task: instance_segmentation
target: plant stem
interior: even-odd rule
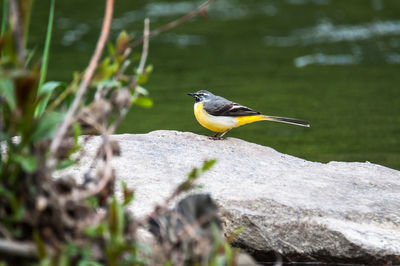
[[[31,14],[33,3],[34,0],[25,0],[24,2],[25,7],[24,8],[24,12],[27,12],[23,14],[24,18],[23,17],[24,27],[24,48],[27,47],[28,40],[29,34],[29,30]],[[21,6],[22,5],[22,1],[20,1]],[[22,9],[21,12],[22,14]]]
[[[44,84],[46,78],[48,65],[50,46],[51,38],[52,34],[52,30],[54,18],[55,0],[51,0],[49,15],[47,30],[46,36],[45,45],[43,53],[43,58],[40,73],[40,77],[38,89],[39,94],[41,93],[43,84]],[[44,112],[45,108],[46,107],[50,97],[50,95],[47,95],[45,99],[43,99],[43,100],[36,110],[35,115],[40,115]]]
[[[187,14],[173,21],[154,30],[149,33],[149,38],[154,37],[164,32],[176,27],[181,24],[198,15],[204,13],[206,9],[209,5],[215,1],[216,0],[208,0],[194,10]],[[131,48],[133,48],[141,44],[144,40],[144,36],[132,43]]]
[[[43,60],[40,72],[41,73],[40,77],[39,86],[39,93],[41,92],[42,86],[45,80],[47,72],[47,70],[49,55],[50,46],[52,31],[54,16],[54,14],[55,0],[51,0],[49,15],[47,30],[46,36],[45,45],[43,53]]]
[[[144,37],[143,45],[143,49],[139,65],[137,72],[143,74],[146,61],[148,53],[149,41],[149,25],[150,21],[147,17],[144,21],[144,30],[143,39]]]
[[[4,34],[7,27],[8,11],[8,0],[3,0],[3,14],[2,19],[1,30],[0,32],[2,36]]]

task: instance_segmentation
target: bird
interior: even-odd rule
[[[296,125],[306,127],[311,127],[309,122],[293,118],[265,115],[260,112],[234,102],[212,93],[206,90],[200,90],[194,93],[188,93],[188,95],[193,97],[195,101],[194,108],[194,114],[198,122],[204,127],[216,133],[215,135],[210,138],[215,139],[221,139],[229,131],[234,128],[247,124],[259,121],[273,121]]]

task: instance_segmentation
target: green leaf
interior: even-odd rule
[[[205,186],[203,185],[197,185],[193,187],[196,189],[204,189]]]
[[[113,61],[108,57],[106,57],[99,66],[97,73],[94,79],[95,83],[98,82],[108,79],[118,70],[119,66],[118,62]]]
[[[74,147],[70,150],[69,154],[72,154],[80,150],[81,148],[81,146],[79,144],[79,138],[82,134],[82,132],[81,128],[80,123],[76,122],[77,123],[74,123],[72,127],[74,135]]]
[[[60,257],[58,262],[58,266],[69,266],[70,264],[70,257],[67,253],[66,255],[65,252],[63,252]]]
[[[153,70],[153,66],[152,65],[148,65],[143,72],[136,71],[136,76],[138,84],[145,84],[148,80],[150,75]]]
[[[23,218],[26,212],[25,208],[24,207],[21,202],[21,200],[18,195],[13,192],[11,195],[9,195],[8,199],[10,203],[12,211],[11,219],[11,221],[18,222]],[[15,229],[14,233],[19,233],[17,229],[19,228]]]
[[[228,243],[232,243],[243,231],[244,233],[245,227],[243,226],[239,226],[238,228],[234,229],[234,231],[230,233],[230,234],[226,236],[226,242]]]
[[[35,141],[51,138],[54,134],[58,124],[63,120],[64,116],[64,115],[60,113],[53,112],[44,116],[40,119],[35,131],[34,132],[32,136],[32,140]]]
[[[122,206],[117,200],[114,196],[109,208],[109,212],[108,217],[109,215],[108,224],[111,237],[115,240],[123,238],[122,237],[124,225],[124,216]]]
[[[40,89],[39,96],[44,95],[44,97],[43,99],[38,106],[35,111],[35,116],[39,116],[43,114],[47,105],[48,102],[51,97],[52,94],[56,88],[62,86],[62,87],[66,87],[66,84],[61,82],[53,81],[48,81],[50,82],[46,82]]]
[[[10,28],[10,30],[6,30],[2,36],[2,45],[1,50],[3,55],[7,55],[7,57],[2,57],[2,61],[5,61],[5,63],[16,65],[20,63],[19,62],[17,58],[16,46],[15,41],[12,34],[13,33]],[[11,71],[14,72],[14,71],[15,70]]]
[[[90,226],[85,229],[84,232],[85,235],[93,238],[100,236],[101,236],[101,231],[102,231],[100,227],[97,225],[95,226]]]
[[[79,248],[76,244],[72,243],[67,243],[67,245],[63,250],[63,254],[67,255],[69,257],[73,257],[79,255],[81,251],[82,252],[81,248]]]
[[[7,198],[8,199],[9,199],[13,197],[13,193],[12,192],[1,185],[0,186],[0,195],[1,195]]]
[[[122,182],[123,194],[124,198],[123,205],[124,206],[128,205],[133,199],[134,198],[134,194],[133,190],[132,190],[127,187],[126,182],[122,181],[121,184]]]
[[[75,124],[74,122],[73,128],[74,136],[75,144],[78,144],[78,140],[79,136],[83,135],[82,134],[82,130],[81,129],[80,123],[76,122]]]
[[[195,168],[189,173],[188,178],[188,180],[191,181],[197,178],[200,174],[200,173],[199,169]]]
[[[13,211],[16,211],[13,214],[13,221],[21,221],[21,220],[24,216],[26,212],[24,207],[21,206]]]
[[[216,162],[216,160],[214,159],[210,160],[205,161],[202,167],[202,171],[206,171],[210,169]]]
[[[137,86],[135,89],[135,94],[139,95],[148,96],[149,94],[148,90],[140,86]]]
[[[132,103],[141,107],[147,108],[151,108],[153,106],[153,102],[151,98],[145,97],[138,97],[140,98],[135,98],[132,102]]]
[[[10,108],[10,109],[14,110],[16,106],[16,101],[13,81],[9,79],[1,78],[0,81],[0,95],[1,93],[7,102]]]
[[[120,81],[109,79],[102,81],[97,84],[98,86],[109,87],[113,87],[120,88],[122,85]]]
[[[234,254],[232,249],[230,245],[225,241],[224,240],[223,244],[225,255],[225,257],[227,261],[228,262],[223,265],[234,265]]]
[[[131,39],[131,36],[128,35],[126,31],[122,31],[119,35],[116,42],[116,49],[118,53],[119,54],[123,54],[128,46]]]
[[[53,92],[57,87],[61,86],[66,87],[66,84],[58,81],[48,81],[50,82],[46,82],[41,88],[39,93],[42,94],[49,94],[53,93]]]
[[[217,255],[219,256],[216,256],[216,265],[219,266],[224,266],[228,265],[225,257],[221,255]]]
[[[149,74],[153,72],[153,65],[148,65],[145,70],[146,73]]]
[[[40,262],[39,266],[52,266],[52,263],[51,258],[47,257],[45,258],[40,260]]]
[[[99,206],[98,199],[98,198],[94,196],[91,196],[87,198],[86,197],[85,201],[88,202],[89,205],[94,209],[98,207]]]
[[[37,168],[37,161],[35,157],[30,155],[18,155],[18,154],[14,156],[14,160],[21,165],[21,166],[26,172],[30,173],[34,172]]]
[[[33,235],[33,237],[35,241],[37,248],[37,256],[41,259],[45,259],[47,256],[46,248],[44,243],[39,234],[37,230],[34,230]]]
[[[115,48],[113,44],[109,42],[107,42],[107,46],[109,55],[114,55],[115,53]]]
[[[59,164],[57,169],[60,170],[67,168],[75,164],[76,162],[74,160],[68,159],[64,159],[66,160],[61,161]]]
[[[30,64],[31,60],[32,62],[33,56],[34,56],[36,52],[36,48],[31,49],[33,50],[28,51],[28,53],[26,57],[25,64],[25,68],[28,68]]]
[[[150,77],[145,73],[139,73],[138,71],[137,76],[137,80],[138,84],[144,84],[148,81],[148,77]]]
[[[79,262],[78,266],[103,266],[103,264],[101,264],[95,261],[92,260],[88,261],[90,260],[87,260]]]
[[[3,0],[3,9],[2,20],[0,33],[2,36],[5,32],[7,27],[8,15],[8,2],[7,0]]]
[[[54,18],[55,0],[51,0],[50,3],[50,7],[48,23],[44,50],[43,53],[43,60],[40,72],[39,90],[39,94],[41,92],[43,84],[46,78],[47,71],[48,65],[49,52],[50,48],[50,44],[52,32],[53,22]],[[47,100],[46,103],[47,105]]]

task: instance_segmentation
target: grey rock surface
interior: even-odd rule
[[[343,162],[318,163],[308,161],[278,152],[271,148],[250,143],[234,138],[216,141],[193,133],[172,131],[155,131],[147,134],[129,135],[114,135],[112,138],[120,142],[122,153],[120,158],[115,159],[114,165],[118,177],[136,190],[134,202],[130,208],[138,216],[142,216],[150,212],[156,204],[162,204],[178,184],[184,180],[188,172],[194,167],[200,166],[205,159],[217,159],[215,166],[197,181],[204,186],[194,192],[209,192],[219,205],[225,230],[228,234],[242,225],[245,231],[236,238],[235,244],[251,252],[260,260],[275,260],[275,252],[282,254],[283,258],[291,260],[378,264],[400,264],[400,171],[395,170],[371,163]],[[95,152],[100,139],[96,137],[87,143],[88,154]],[[90,164],[89,159],[84,159],[81,165],[72,170],[80,172]]]

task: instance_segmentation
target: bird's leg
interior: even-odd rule
[[[218,135],[221,133],[217,132],[214,136],[209,136],[209,139],[216,140],[221,140],[222,138]]]
[[[213,136],[208,137],[213,140],[221,140],[225,139],[221,137],[229,131],[229,130],[226,131],[221,133],[217,133]]]
[[[223,132],[220,136],[221,140],[222,138],[229,130],[226,130],[228,131]]]

